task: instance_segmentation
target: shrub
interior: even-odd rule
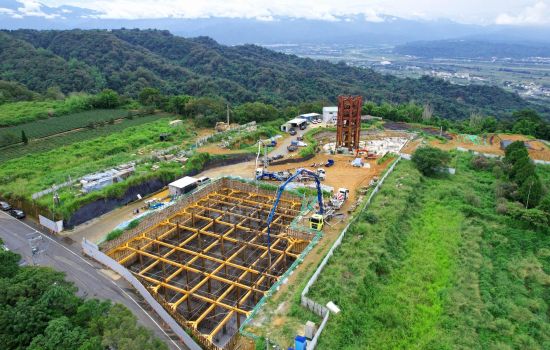
[[[465,201],[469,204],[475,207],[479,207],[481,205],[481,201],[479,197],[478,196],[471,192],[465,194]]]
[[[135,219],[131,221],[128,225],[126,229],[128,229],[129,230],[134,228],[138,226],[139,224],[139,220],[137,219]]]
[[[376,224],[378,222],[378,218],[374,213],[368,212],[365,215],[365,220],[371,224]]]
[[[123,230],[119,229],[115,229],[107,234],[106,239],[108,241],[115,239],[121,236],[123,232]]]
[[[413,162],[417,168],[423,175],[428,176],[432,176],[436,174],[441,168],[448,164],[450,160],[450,155],[446,152],[436,148],[427,146],[419,148],[415,151],[412,157]]]
[[[489,159],[483,156],[477,156],[473,158],[472,159],[470,163],[472,168],[476,170],[487,170],[491,167],[491,163]]]
[[[497,201],[496,208],[496,212],[499,214],[503,215],[508,214],[508,201],[504,198],[499,198]]]

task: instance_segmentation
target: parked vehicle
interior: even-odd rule
[[[301,124],[299,128],[301,129],[299,130],[305,130],[307,128],[307,124],[303,123],[305,124]]]
[[[25,214],[22,210],[14,209],[13,209],[9,211],[9,214],[14,217],[18,219],[22,219],[25,218],[26,215]]]
[[[303,141],[303,136],[297,136],[296,140],[297,138],[297,141]]]
[[[330,167],[334,165],[334,160],[332,159],[330,159],[326,162],[325,167]]]
[[[284,155],[280,154],[276,155],[275,154],[272,158],[272,160],[278,160],[284,158]]]
[[[1,201],[0,204],[0,209],[4,211],[7,211],[11,209],[12,208],[9,204],[9,203]]]
[[[287,148],[287,149],[289,152],[293,152],[297,150],[298,148],[297,146],[293,145],[289,145]]]
[[[292,128],[288,131],[291,136],[295,136],[297,133],[297,131],[293,128]]]
[[[317,170],[316,168],[316,173],[319,178],[319,180],[323,181],[324,180],[326,179],[326,173],[324,169],[320,168],[318,168]]]
[[[211,181],[212,180],[208,177],[203,176],[203,177],[198,178],[197,183],[198,181],[198,185],[202,185],[207,183]]]

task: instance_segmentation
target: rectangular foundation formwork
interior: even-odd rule
[[[256,191],[254,186],[232,188],[232,182],[226,181],[195,197],[193,201],[172,211],[169,216],[109,248],[107,254],[129,270],[147,287],[150,292],[180,324],[190,330],[204,347],[212,349],[231,348],[240,325],[250,314],[256,304],[295,260],[310,242],[309,235],[290,234],[288,227],[301,210],[300,197],[287,195],[280,203],[271,226],[271,244],[268,250],[266,221],[274,201],[275,193],[270,194],[265,191]]]

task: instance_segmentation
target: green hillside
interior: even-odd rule
[[[65,93],[76,91],[94,92],[106,87],[135,98],[144,87],[155,87],[165,94],[188,94],[194,96],[220,96],[232,103],[260,101],[282,106],[304,101],[327,100],[334,103],[339,94],[360,94],[375,102],[406,103],[413,100],[421,104],[429,102],[438,114],[446,118],[457,119],[467,117],[473,112],[506,117],[514,110],[532,107],[528,102],[497,87],[453,85],[442,80],[426,77],[419,79],[404,79],[383,75],[370,70],[278,53],[255,45],[225,46],[205,37],[190,39],[175,36],[166,31],[150,30],[95,30],[45,31],[23,30],[3,31],[1,58],[4,64],[0,65],[0,79],[19,82],[38,92],[44,92],[48,87],[57,86]]]

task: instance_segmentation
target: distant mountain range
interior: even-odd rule
[[[550,43],[518,42],[503,42],[461,39],[459,40],[425,41],[413,42],[396,46],[393,51],[398,54],[429,58],[458,58],[471,59],[510,58],[520,59],[530,57],[541,57],[550,58]]]
[[[419,79],[403,79],[377,73],[372,70],[352,67],[343,63],[335,64],[279,53],[254,45],[224,46],[207,37],[189,39],[173,35],[167,31],[151,30],[88,30],[50,31],[19,30],[0,32],[0,79],[21,83],[33,91],[43,92],[50,87],[57,86],[64,92],[79,91],[95,92],[107,87],[134,97],[145,87],[156,87],[166,94],[189,94],[195,96],[220,96],[233,103],[261,101],[279,106],[323,99],[334,104],[339,94],[359,94],[374,102],[407,103],[411,101],[431,104],[440,116],[456,119],[468,117],[470,113],[477,112],[504,117],[508,116],[512,111],[533,106],[517,95],[496,87],[472,85],[468,86],[453,85],[440,79],[426,77]]]
[[[98,18],[99,13],[86,9],[73,6],[49,7],[41,4],[41,16],[33,15],[26,16],[18,10],[23,4],[14,0],[2,0],[0,6],[0,29],[116,29],[120,28],[161,29],[168,30],[177,35],[189,37],[208,36],[224,44],[232,45],[250,43],[258,44],[301,43],[375,45],[388,44],[392,45],[421,40],[436,40],[460,38],[474,38],[480,40],[539,41],[550,42],[550,28],[537,28],[506,26],[485,26],[461,24],[448,20],[434,20],[430,21],[410,20],[388,15],[378,15],[376,21],[370,21],[359,15],[342,17],[335,21],[312,20],[283,17],[276,17],[270,20],[234,18],[210,18],[188,19],[167,18],[134,20]]]

